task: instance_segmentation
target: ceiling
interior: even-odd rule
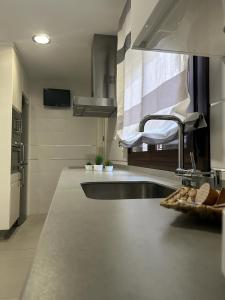
[[[90,72],[91,50],[91,44],[94,33],[107,34],[115,34],[118,27],[118,21],[126,0],[24,0],[0,0],[0,42],[14,42],[17,48],[24,66],[30,78],[48,80],[61,80],[70,79],[81,81],[85,80]],[[42,32],[48,33],[51,38],[51,44],[47,45],[36,45],[31,39],[33,35]]]

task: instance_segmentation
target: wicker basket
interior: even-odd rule
[[[218,205],[216,204],[212,206],[208,205],[200,204],[198,204],[194,202],[190,203],[186,201],[183,201],[178,198],[178,196],[182,188],[179,188],[179,189],[166,198],[161,201],[160,205],[164,207],[185,213],[196,215],[203,217],[217,218],[221,219],[223,211],[225,207],[225,203]],[[177,196],[177,200],[172,202],[171,204],[172,199],[176,198]]]

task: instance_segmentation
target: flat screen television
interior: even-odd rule
[[[52,89],[46,88],[43,90],[44,106],[53,107],[70,107],[71,105],[71,103],[70,90],[58,89]]]

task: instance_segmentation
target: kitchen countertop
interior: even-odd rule
[[[106,200],[94,200],[86,197],[80,185],[81,182],[96,181],[155,181],[175,187],[179,184],[172,179],[159,177],[134,171],[116,170],[112,173],[87,172],[81,169],[65,169],[62,173],[41,235],[35,258],[22,298],[24,300],[149,300],[215,300],[225,300],[225,280],[221,271],[221,237],[220,228],[186,215],[160,207],[158,199]]]

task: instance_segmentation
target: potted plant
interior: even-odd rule
[[[103,157],[101,155],[97,155],[95,159],[95,163],[94,168],[95,171],[102,171],[103,169]]]
[[[85,166],[85,170],[90,171],[94,170],[93,169],[92,163],[91,162],[87,162]]]
[[[111,161],[110,160],[106,160],[108,161],[105,161],[104,165],[105,167],[105,171],[108,172],[112,172],[113,170],[113,165]]]

